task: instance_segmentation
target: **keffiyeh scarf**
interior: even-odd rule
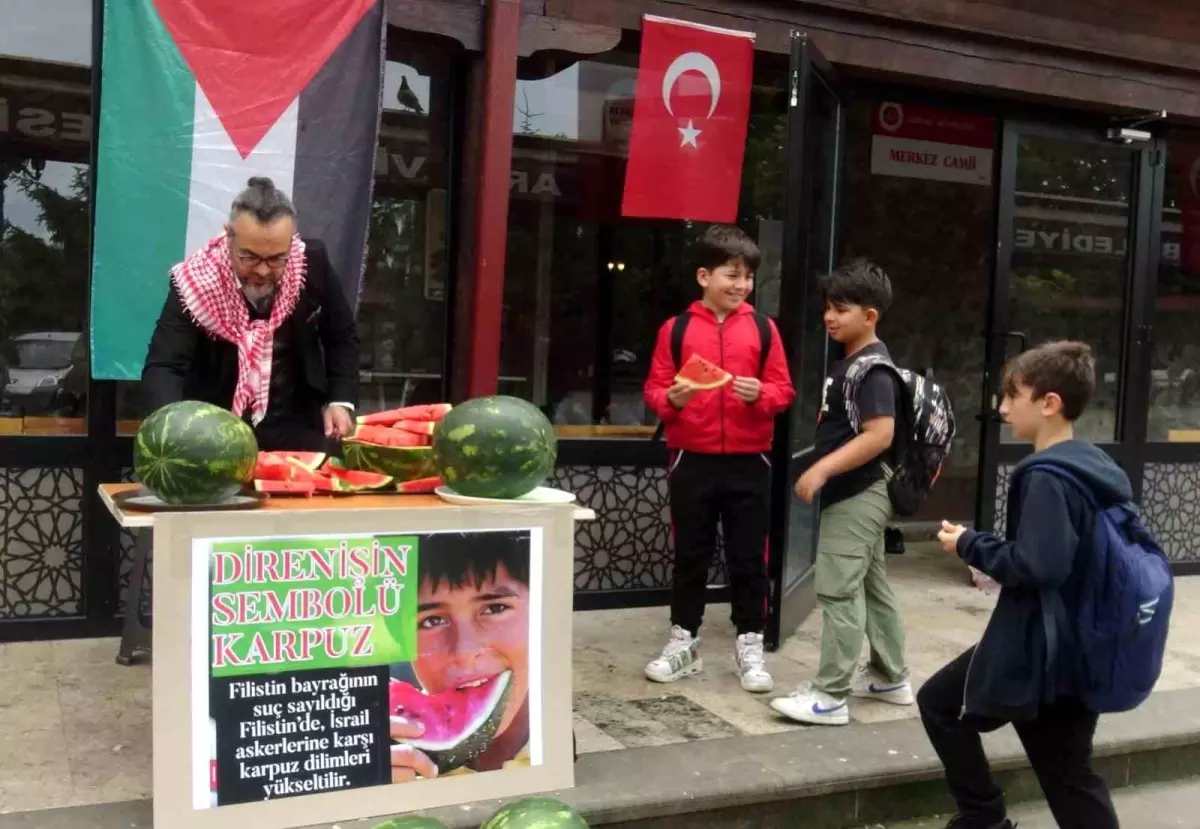
[[[235,344],[238,356],[238,377],[231,408],[232,412],[240,418],[249,407],[252,424],[258,425],[265,416],[268,405],[273,352],[274,332],[293,313],[306,279],[305,245],[297,234],[293,238],[285,270],[276,283],[273,304],[268,319],[253,321],[238,278],[233,268],[226,234],[222,233],[171,270],[171,277],[186,310],[198,326],[211,336]]]

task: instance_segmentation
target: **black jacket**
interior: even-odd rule
[[[1070,484],[1042,470],[1027,470],[1038,461],[1054,461],[1092,485],[1095,496],[1102,505],[1131,502],[1132,488],[1126,475],[1107,454],[1088,442],[1072,440],[1054,446],[1023,459],[1011,476],[1005,541],[991,534],[968,531],[959,538],[958,551],[963,560],[996,580],[1002,587],[998,601],[969,667],[963,705],[968,713],[1008,720],[1027,720],[1036,717],[1039,706],[1060,697],[1077,695],[1078,651],[1075,645],[1080,592],[1095,514],[1082,495]],[[1048,665],[1045,626],[1052,623],[1058,637],[1057,659]]]
[[[278,334],[291,337],[298,361],[298,382],[292,398],[294,412],[268,414],[306,422],[319,421],[320,408],[330,402],[358,403],[359,340],[354,317],[322,242],[306,239],[307,274],[305,286],[289,319],[284,322]],[[173,282],[151,340],[142,375],[142,397],[148,413],[171,402],[187,399],[204,401],[227,408],[231,406],[237,380],[237,349],[235,344],[209,336],[188,315]]]

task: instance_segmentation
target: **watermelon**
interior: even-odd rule
[[[409,406],[387,411],[357,416],[357,424],[370,425],[392,426],[403,420],[436,422],[441,420],[452,408],[451,404],[446,403]]]
[[[511,695],[513,673],[505,671],[477,684],[455,688],[436,694],[428,694],[405,682],[393,679],[389,682],[389,706],[391,714],[422,723],[426,729],[420,739],[404,741],[425,753],[438,768],[438,773],[443,774],[470,763],[486,750],[495,736]]]
[[[289,481],[294,479],[295,475],[294,471],[295,467],[284,459],[270,452],[259,452],[257,457],[254,475],[255,480],[274,481]]]
[[[444,480],[436,476],[397,483],[396,487],[397,491],[408,494],[425,494],[434,493],[438,487],[444,485]]]
[[[448,829],[443,823],[435,819],[421,816],[411,816],[407,817],[389,820],[383,823],[375,825],[372,829]]]
[[[556,461],[557,441],[552,425],[539,408],[524,400],[507,396],[494,396],[474,399],[455,407],[439,425],[433,444],[436,470],[450,488],[465,496],[507,499],[520,497],[542,484],[552,471]]]
[[[342,447],[345,464],[350,469],[384,474],[390,476],[396,481],[405,481],[428,477],[433,471],[433,451],[429,446],[411,447],[387,447],[351,440],[343,440]]]
[[[574,809],[562,802],[549,797],[527,797],[503,806],[482,825],[479,829],[588,829],[588,824]]]
[[[271,495],[303,495],[310,498],[315,490],[315,486],[312,482],[302,481],[267,480],[255,480],[253,484],[256,491]]]
[[[310,470],[316,470],[321,467],[326,458],[326,453],[293,451],[280,451],[271,453],[279,457],[291,460]]]
[[[429,444],[428,438],[409,432],[389,427],[365,425],[358,425],[351,439],[380,446],[397,447],[424,446]]]
[[[698,390],[710,390],[722,387],[733,379],[733,375],[696,353],[693,353],[684,364],[674,380],[684,382]]]
[[[239,493],[245,484],[252,480],[258,454],[257,442],[250,426],[227,410],[200,401],[180,401],[160,408],[142,422],[134,439],[134,468],[139,479],[151,493],[167,504],[211,504],[221,502]]]
[[[430,421],[422,421],[400,420],[392,428],[398,429],[402,431],[421,436],[430,437],[434,435],[437,423]]]
[[[339,482],[354,491],[366,491],[384,489],[393,483],[393,477],[380,473],[346,469],[339,466],[327,464],[323,469],[331,479]]]

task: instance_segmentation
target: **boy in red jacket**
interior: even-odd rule
[[[766,551],[771,448],[774,418],[791,404],[795,396],[780,336],[773,322],[760,316],[747,302],[761,257],[754,240],[736,227],[712,226],[703,236],[696,249],[697,280],[703,290],[702,299],[689,306],[679,365],[696,353],[733,375],[733,380],[716,390],[697,390],[679,379],[671,342],[676,323],[674,317],[661,326],[644,392],[645,400],[663,423],[669,452],[668,481],[675,546],[670,638],[660,655],[645,666],[645,677],[656,682],[671,682],[702,670],[698,633],[704,610],[708,574],[715,555],[718,519],[722,526],[732,598],[732,619],[737,631],[735,660],[743,689],[760,694],[771,690],[774,682],[764,663],[763,640],[768,594]],[[769,330],[768,352],[764,361],[762,324]]]

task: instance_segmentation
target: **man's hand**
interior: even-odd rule
[[[732,388],[734,393],[739,399],[748,404],[751,404],[757,401],[761,395],[762,389],[762,384],[759,379],[752,377],[735,377],[732,382]]]
[[[951,554],[958,555],[957,545],[960,537],[967,529],[963,526],[943,521],[938,535],[938,539],[945,551]]]
[[[323,411],[324,432],[326,437],[335,438],[342,438],[351,436],[354,431],[354,424],[350,412],[341,406],[331,405],[325,407]]]
[[[820,490],[825,486],[829,477],[821,463],[817,463],[802,475],[795,485],[795,492],[802,501],[811,504]]]
[[[401,743],[390,746],[391,777],[393,783],[408,782],[418,777],[429,779],[437,777],[438,771],[436,766],[425,753],[402,742],[421,737],[426,729],[421,723],[411,721],[401,717],[392,716],[390,722],[390,738]]]
[[[697,391],[695,387],[685,381],[678,380],[667,390],[667,399],[672,406],[677,409],[682,409]]]

